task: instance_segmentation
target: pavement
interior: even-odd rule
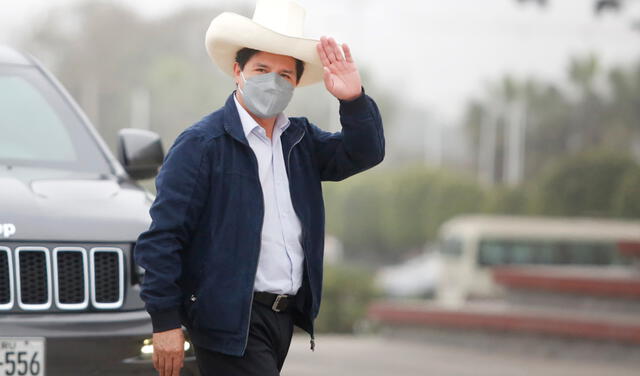
[[[300,333],[293,336],[290,349],[281,376],[325,376],[330,375],[361,376],[381,376],[385,375],[400,376],[526,376],[531,375],[560,376],[640,376],[640,360],[626,361],[583,358],[579,359],[534,352],[518,351],[510,351],[501,347],[457,345],[453,343],[443,343],[424,341],[417,341],[404,338],[375,335],[352,336],[348,335],[321,335],[316,337],[316,345],[314,353],[310,350],[308,334]]]

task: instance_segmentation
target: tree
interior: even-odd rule
[[[640,63],[627,69],[619,68],[603,71],[596,56],[591,54],[571,59],[567,68],[567,82],[548,82],[532,79],[519,79],[507,76],[489,85],[485,95],[470,101],[463,121],[475,155],[479,154],[483,121],[497,111],[496,119],[498,130],[496,148],[492,151],[496,156],[496,181],[501,181],[501,160],[505,155],[504,121],[507,115],[506,109],[510,103],[517,101],[523,104],[527,110],[524,176],[530,181],[537,178],[546,166],[567,155],[574,155],[593,150],[626,151],[640,161],[640,67]]]
[[[640,167],[637,166],[628,170],[621,180],[613,200],[613,215],[625,218],[633,218],[640,219]]]
[[[637,167],[633,160],[626,155],[608,152],[593,152],[564,159],[549,167],[540,178],[540,182],[536,189],[532,210],[540,214],[570,216],[597,216],[608,217],[615,216],[616,212],[614,203],[619,200],[617,196],[623,181],[628,173]]]

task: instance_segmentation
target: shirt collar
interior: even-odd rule
[[[256,127],[261,127],[251,116],[238,101],[234,90],[233,98],[235,102],[242,125],[244,132],[246,138]],[[289,126],[290,122],[287,116],[282,112],[277,115],[274,126],[280,129],[281,133]]]

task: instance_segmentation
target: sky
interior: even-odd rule
[[[640,60],[640,28],[631,28],[632,21],[640,22],[640,1],[629,0],[620,12],[594,16],[592,0],[549,0],[546,9],[531,3],[522,4],[515,0],[356,0],[298,0],[306,9],[306,36],[317,38],[322,35],[330,35],[350,45],[357,64],[368,72],[367,76],[377,88],[387,88],[408,104],[426,108],[444,118],[453,121],[469,98],[480,95],[486,90],[487,83],[506,74],[559,81],[564,79],[570,57],[593,53],[599,56],[604,66],[627,65]],[[29,22],[44,14],[50,7],[72,3],[78,0],[0,0],[0,43],[10,43],[29,27]],[[188,5],[211,5],[214,0],[113,0],[125,3],[148,17],[160,17]],[[214,3],[220,7],[232,9],[240,2],[253,3],[242,0],[219,0]]]

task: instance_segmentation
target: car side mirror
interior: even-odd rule
[[[119,130],[117,152],[118,159],[131,178],[138,180],[154,177],[158,171],[158,167],[163,163],[164,154],[160,137],[157,133],[147,130],[131,128],[124,128]]]

